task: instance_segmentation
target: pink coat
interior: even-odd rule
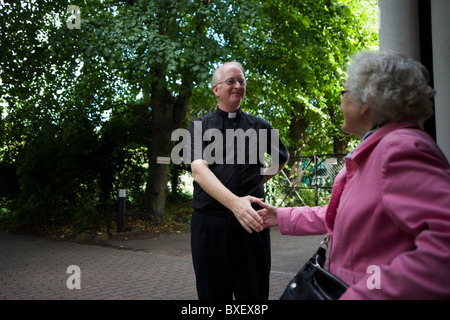
[[[450,167],[444,155],[431,138],[419,128],[416,122],[406,121],[400,123],[390,122],[376,131],[358,147],[346,161],[346,168],[336,177],[330,202],[324,207],[278,208],[278,222],[282,235],[309,235],[329,233],[331,237],[328,265],[330,271],[348,283],[350,287],[340,299],[450,299]]]

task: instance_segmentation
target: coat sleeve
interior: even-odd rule
[[[348,299],[450,299],[450,227],[450,169],[446,158],[431,139],[413,137],[408,133],[403,133],[402,137],[385,141],[382,163],[382,203],[386,212],[391,218],[393,222],[407,237],[411,237],[413,246],[393,259],[390,264],[379,266],[380,288],[368,289],[369,274],[357,283],[349,288],[341,298]]]
[[[327,229],[325,223],[325,217],[327,206],[321,207],[295,207],[279,208],[277,211],[277,218],[280,231],[283,235],[294,235],[298,236],[313,235],[318,235],[327,233]]]

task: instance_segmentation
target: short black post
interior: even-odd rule
[[[126,189],[122,187],[119,191],[118,195],[119,199],[119,209],[117,221],[117,232],[125,232],[125,225],[126,215],[125,217],[126,211]]]

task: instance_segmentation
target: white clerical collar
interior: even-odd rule
[[[218,107],[217,109],[217,113],[221,116],[225,118],[234,119],[238,118],[239,114],[242,112],[240,108],[237,109],[236,112],[228,112],[223,110]]]

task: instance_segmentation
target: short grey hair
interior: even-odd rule
[[[212,83],[213,85],[217,85],[218,83],[222,81],[221,76],[221,72],[220,72],[222,68],[229,65],[233,65],[237,67],[245,74],[245,71],[241,63],[234,61],[230,62],[227,62],[222,65],[215,70],[213,74]]]
[[[433,104],[432,100],[436,92],[429,84],[429,73],[423,65],[412,59],[392,51],[373,52],[365,51],[357,54],[353,57],[347,69],[348,77],[346,85],[351,94],[354,103],[358,106],[368,105],[371,109],[372,119],[376,125],[388,121],[401,121],[410,118],[422,120],[431,116],[433,112]]]

